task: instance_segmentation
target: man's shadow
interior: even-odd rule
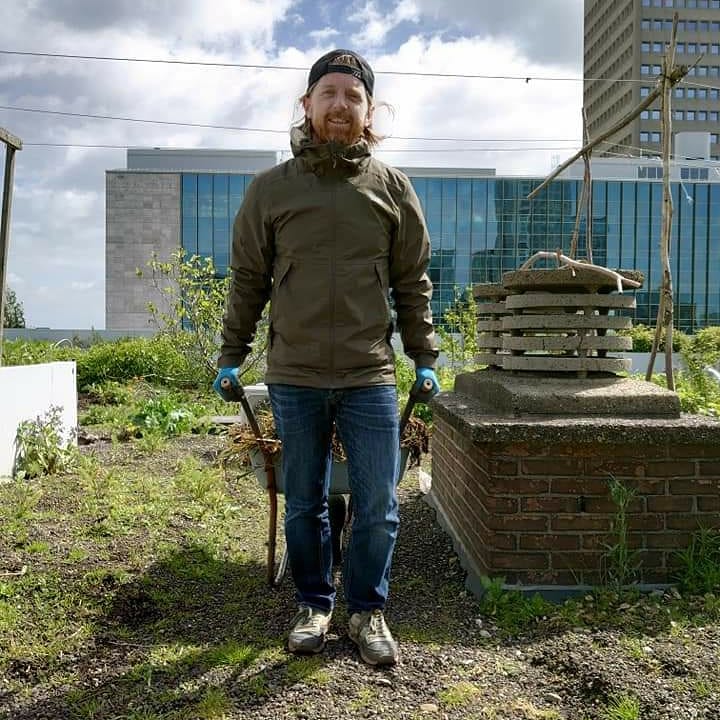
[[[342,600],[341,577],[337,577],[340,603],[335,614],[327,648],[323,654],[299,660],[284,650],[289,622],[295,608],[294,589],[289,575],[278,589],[268,587],[266,566],[253,558],[228,559],[220,556],[209,546],[189,543],[174,547],[139,576],[127,584],[110,572],[100,580],[98,592],[107,598],[105,611],[96,624],[94,635],[83,654],[63,658],[54,671],[73,679],[51,695],[39,689],[46,680],[37,676],[38,695],[10,712],[13,720],[80,718],[103,720],[119,717],[202,717],[210,706],[248,714],[283,694],[289,687],[352,657],[361,665],[357,652],[345,631],[347,616]],[[405,493],[401,505],[401,528],[397,543],[390,599],[386,615],[400,643],[471,645],[476,601],[463,591],[464,574],[456,561],[449,538],[436,524],[433,512],[418,493]],[[33,684],[33,666],[22,669],[26,684]]]

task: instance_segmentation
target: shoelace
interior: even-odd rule
[[[295,624],[296,628],[311,629],[317,631],[321,631],[321,617],[319,613],[314,613],[311,608],[304,608],[299,611],[297,619]]]
[[[387,633],[387,629],[384,617],[382,613],[371,613],[368,625],[368,636],[374,636],[384,639]]]

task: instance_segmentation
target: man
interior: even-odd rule
[[[419,202],[406,176],[371,157],[370,148],[380,140],[372,130],[374,75],[366,61],[354,51],[335,50],[321,57],[311,68],[303,104],[306,119],[290,134],[294,158],[255,177],[235,221],[231,264],[233,273],[214,388],[226,399],[232,399],[220,386],[224,378],[238,384],[238,369],[248,353],[257,322],[268,299],[271,303],[266,382],[281,447],[286,501],[285,534],[299,608],[289,635],[288,647],[291,652],[312,653],[322,651],[335,600],[328,506],[332,432],[335,427],[346,452],[354,512],[350,545],[344,559],[344,590],[349,613],[349,634],[366,662],[375,665],[395,664],[399,652],[383,615],[398,524],[396,489],[399,469],[398,415],[389,293],[393,299],[405,352],[415,363],[418,389],[426,379],[432,380],[432,396],[439,388],[433,368],[437,355],[430,310],[431,286],[427,273],[429,242]]]

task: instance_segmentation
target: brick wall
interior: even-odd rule
[[[432,498],[463,553],[478,573],[505,577],[507,583],[569,586],[601,582],[607,548],[615,542],[612,523],[617,509],[610,497],[608,480],[613,476],[637,492],[629,510],[629,546],[640,554],[639,582],[662,583],[672,581],[677,551],[688,546],[692,533],[700,527],[720,527],[720,423],[705,419],[643,420],[630,421],[559,419],[529,421],[472,417],[466,405],[451,408],[452,402],[440,400],[436,405],[432,451]]]

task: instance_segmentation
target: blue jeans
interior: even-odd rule
[[[268,387],[277,433],[282,442],[282,466],[286,502],[285,531],[291,569],[299,603],[327,611],[334,607],[335,591],[332,579],[332,550],[328,509],[328,496],[332,463],[331,442],[334,424],[345,449],[354,510],[351,539],[344,561],[344,590],[349,613],[384,608],[388,593],[390,568],[399,522],[396,488],[399,469],[399,429],[396,387],[387,385],[331,390],[270,383]]]

